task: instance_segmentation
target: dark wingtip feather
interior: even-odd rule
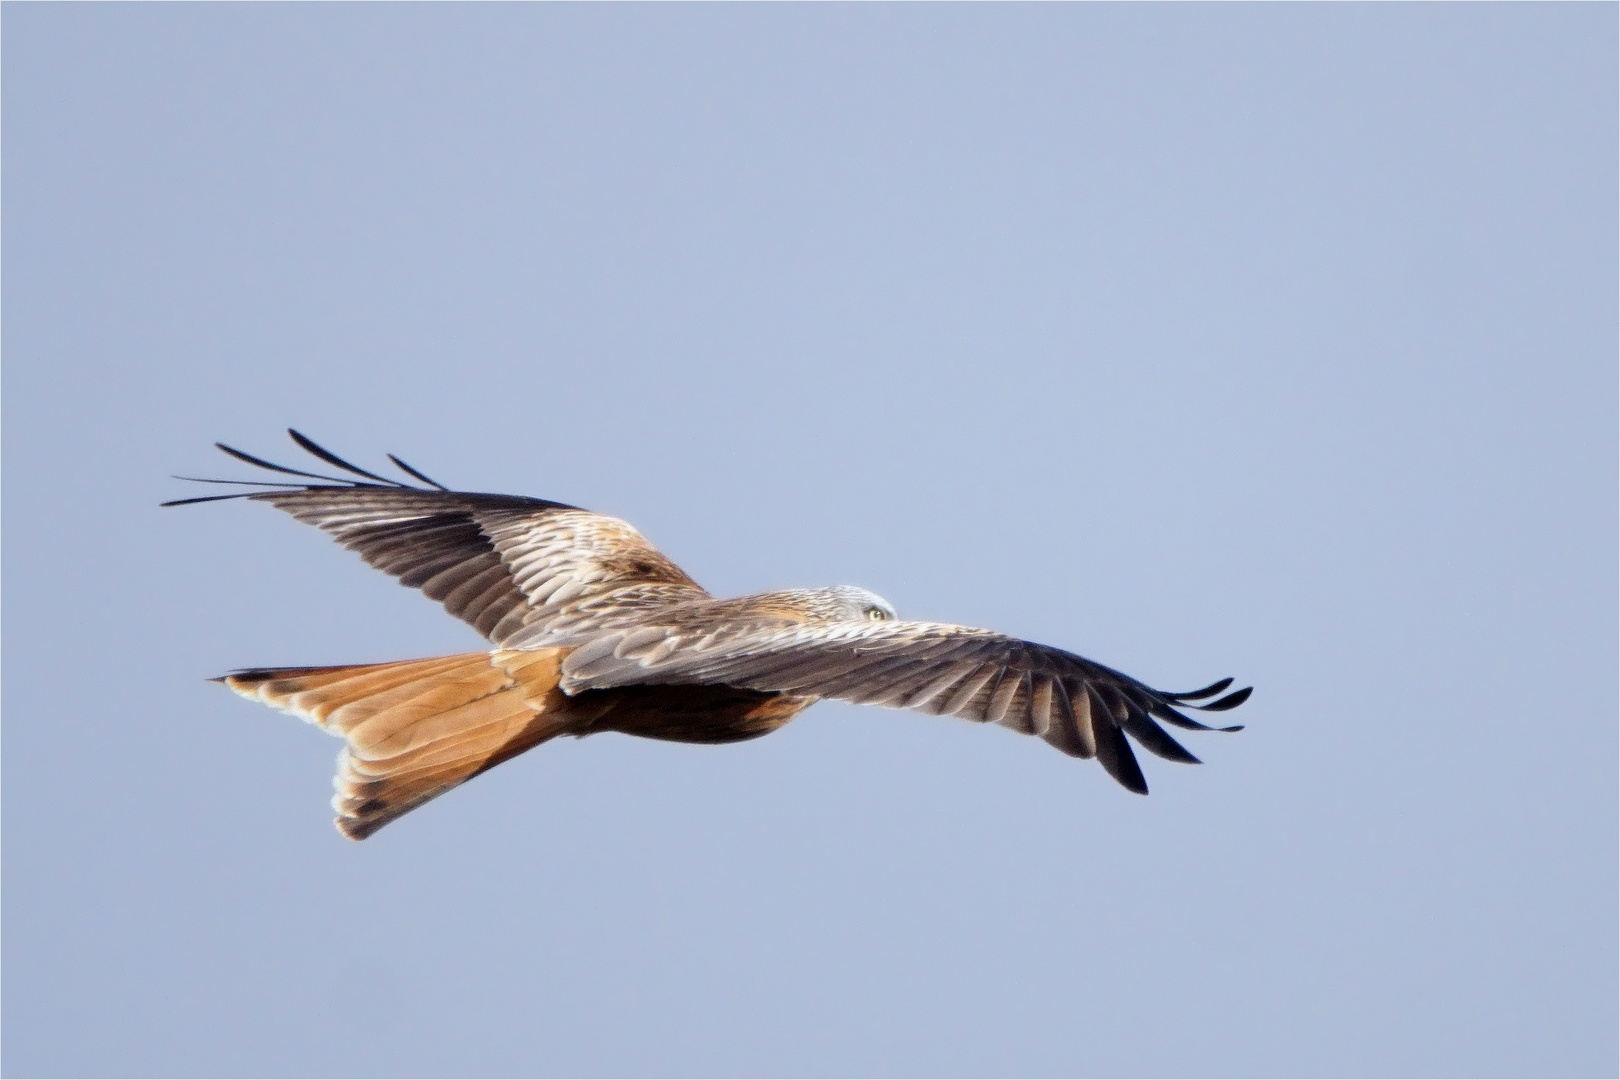
[[[1204,731],[1214,730],[1209,726],[1187,716],[1163,702],[1155,701],[1150,703],[1149,712],[1154,716],[1182,729]]]
[[[287,432],[296,444],[314,456],[334,466],[359,476],[391,486],[398,487],[405,486],[396,481],[385,478],[356,466],[328,451],[294,429],[288,428]]]
[[[1169,699],[1185,703],[1204,699],[1219,693],[1232,684],[1233,678],[1227,677],[1196,691],[1180,693],[1161,692],[1163,696]]]
[[[1110,769],[1110,773],[1127,791],[1146,797],[1149,793],[1149,787],[1132,752],[1127,747],[1122,763],[1123,768],[1118,772]]]
[[[1091,704],[1092,728],[1096,749],[1096,756],[1109,775],[1128,790],[1143,795],[1149,794],[1147,784],[1130,744],[1115,720],[1115,713],[1096,686],[1088,684],[1087,689]]]
[[[197,497],[166,501],[159,504],[159,508],[244,498],[252,494],[248,492],[239,492],[231,494]]]
[[[291,485],[286,482],[253,481],[195,477],[176,474],[171,474],[171,478],[190,482],[283,488],[296,487],[308,485]]]
[[[450,489],[427,476],[411,466],[401,459],[390,452],[388,457],[395,465],[413,477],[443,491],[448,491]]]
[[[1209,704],[1192,706],[1202,711],[1226,711],[1237,707],[1247,701],[1253,691],[1253,687],[1246,687]]]
[[[1154,722],[1145,710],[1136,701],[1127,701],[1127,717],[1120,723],[1126,733],[1151,752],[1164,759],[1188,764],[1201,764],[1200,760],[1193,755]]]
[[[355,482],[342,478],[308,472],[278,465],[256,457],[217,441],[214,445],[223,452],[241,461],[258,467],[285,474],[305,477],[344,484],[351,484]]]

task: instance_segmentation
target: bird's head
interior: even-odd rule
[[[869,591],[851,586],[791,589],[750,595],[725,602],[742,614],[777,616],[793,621],[820,623],[855,621],[866,622],[891,621],[897,618],[896,612],[889,602]]]
[[[834,586],[820,591],[831,601],[831,617],[840,620],[866,620],[875,621],[894,620],[898,617],[894,608],[887,600],[867,590],[852,586]]]

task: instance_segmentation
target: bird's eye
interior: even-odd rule
[[[867,612],[868,618],[873,621],[883,621],[887,616],[881,609],[875,608],[869,608]]]

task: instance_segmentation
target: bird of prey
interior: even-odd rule
[[[319,528],[372,565],[431,597],[490,641],[491,651],[378,664],[243,669],[216,679],[237,693],[298,716],[345,740],[334,782],[337,829],[355,841],[488,769],[555,737],[609,731],[679,742],[726,744],[773,732],[822,697],[994,723],[1038,737],[1070,756],[1096,759],[1125,789],[1145,795],[1146,783],[1127,736],[1163,759],[1197,763],[1155,720],[1186,729],[1211,730],[1181,710],[1227,711],[1246,701],[1250,687],[1226,694],[1230,677],[1190,693],[1163,692],[1070,652],[977,628],[899,619],[889,602],[861,588],[792,589],[729,599],[713,598],[625,521],[538,498],[452,491],[390,454],[412,484],[356,467],[289,429],[299,447],[354,479],[281,466],[219,443],[218,449],[246,464],[315,483],[182,479],[269,489],[170,501],[165,506],[235,499],[265,502]]]

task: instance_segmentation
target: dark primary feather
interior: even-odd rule
[[[298,445],[313,455],[331,464],[354,474],[388,485],[406,486],[397,481],[387,479],[353,465],[315,443],[294,429],[289,428],[287,432]]]
[[[413,477],[426,483],[433,487],[443,491],[449,490],[446,486],[431,479],[392,453],[385,455],[399,468]]]
[[[332,477],[278,465],[256,457],[222,443],[216,442],[215,446],[226,454],[251,465],[290,475],[322,480],[338,484],[347,484],[352,482],[340,477]]]
[[[1205,711],[1227,711],[1244,703],[1252,693],[1252,687],[1240,689],[1210,704],[1200,705],[1194,707]]]
[[[263,487],[285,489],[289,486],[286,482],[278,481],[257,481],[235,480],[195,477],[174,474],[172,478],[191,482]],[[176,503],[167,502],[159,504],[161,506],[173,505]],[[239,496],[247,493],[239,493]]]
[[[160,503],[160,507],[171,507],[245,498],[248,493],[239,492],[234,494],[194,497],[167,501]],[[228,481],[198,481],[202,482],[230,482]],[[194,479],[181,477],[181,479]]]
[[[1229,676],[1196,691],[1177,693],[1166,692],[1164,696],[1170,699],[1184,702],[1200,700],[1216,695],[1227,688],[1234,680]]]

